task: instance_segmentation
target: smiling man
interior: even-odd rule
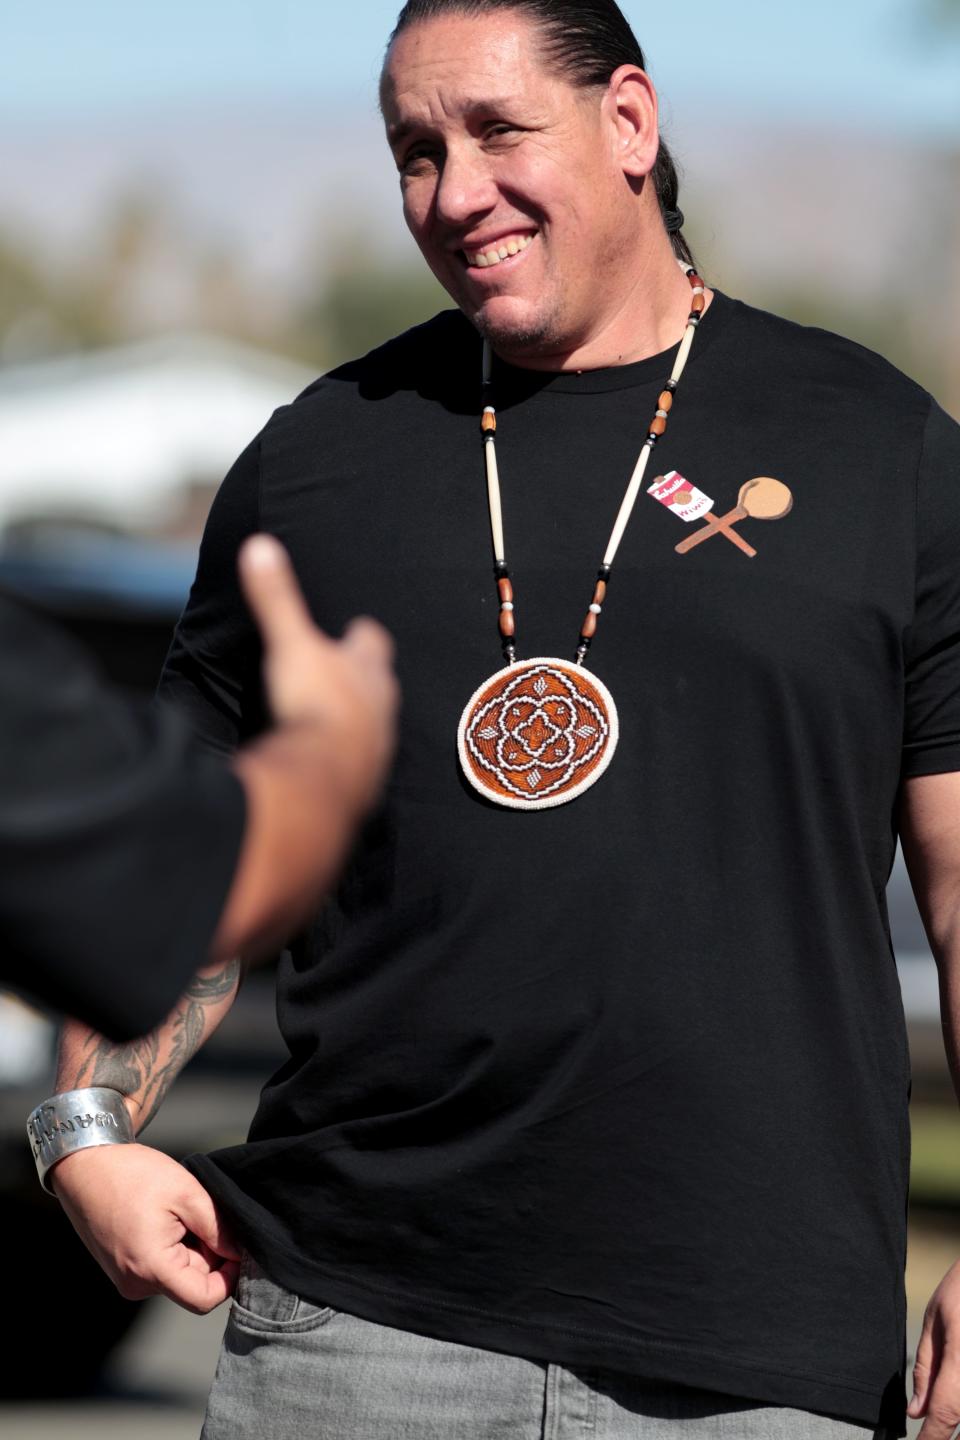
[[[164,682],[214,744],[240,744],[258,715],[254,640],[232,577],[236,544],[258,526],[286,542],[314,610],[329,631],[358,609],[382,617],[397,637],[405,700],[399,754],[385,805],[364,835],[337,898],[279,971],[279,1016],[291,1057],[265,1089],[247,1143],[188,1162],[245,1253],[204,1432],[206,1440],[396,1440],[721,1438],[840,1440],[903,1433],[908,1058],[883,896],[899,827],[943,975],[952,1047],[960,976],[960,435],[929,395],[859,346],[758,312],[703,285],[682,238],[676,181],[639,45],[611,0],[410,0],[388,47],[380,97],[409,229],[457,307],[320,380],[270,422],[224,482]],[[79,1230],[128,1294],[156,1290],[157,1256],[183,1235],[171,1163],[142,1146],[112,1146],[60,1165],[54,1183]],[[925,1440],[946,1440],[960,1411],[957,1273],[951,1272],[931,1306],[916,1379]],[[133,1110],[171,1080],[102,1055]]]

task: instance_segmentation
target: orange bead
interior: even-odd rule
[[[505,638],[513,638],[515,634],[515,624],[513,612],[509,611],[501,610],[499,626],[501,635]]]
[[[672,392],[665,390],[659,396],[657,409],[658,408],[669,412],[672,407],[673,401],[673,397]]]
[[[482,415],[481,423],[483,432],[488,433],[492,433],[496,431],[497,426],[495,413],[491,410],[485,410]]]
[[[659,436],[663,434],[667,427],[667,422],[665,418],[661,416],[655,416],[650,423],[648,428],[648,432]]]
[[[514,598],[514,594],[511,582],[508,578],[501,578],[498,582],[498,591],[501,602],[512,602]]]
[[[702,279],[694,272],[688,274],[687,278],[692,288],[698,287],[703,285]]]
[[[581,627],[581,636],[585,638],[591,638],[595,635],[597,628],[597,615],[589,610]]]
[[[607,586],[605,581],[601,580],[597,582],[592,603],[599,604],[603,604],[606,596]]]
[[[691,306],[692,313],[698,313],[703,311],[705,307],[705,296],[702,294],[693,295]]]

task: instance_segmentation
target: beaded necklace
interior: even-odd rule
[[[490,518],[500,610],[499,627],[507,665],[485,680],[466,704],[458,728],[458,747],[461,765],[469,783],[486,798],[506,807],[527,810],[553,807],[570,801],[597,781],[611,761],[620,735],[616,706],[606,685],[583,668],[606,596],[613,562],[634,506],[652,450],[665,431],[674,396],[705,306],[704,285],[693,267],[679,261],[692,289],[691,310],[670,377],[666,382],[618,512],[596,580],[593,597],[582,625],[574,663],[546,656],[517,662],[513,584],[506,564],[501,501],[495,442],[497,424],[495,406],[485,403],[481,420]],[[485,341],[483,349],[483,401],[491,395],[492,351]]]

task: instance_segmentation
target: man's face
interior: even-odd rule
[[[503,355],[518,359],[558,357],[582,345],[614,317],[631,283],[627,261],[637,224],[625,175],[618,162],[615,115],[603,91],[576,87],[552,74],[540,51],[538,31],[519,12],[508,10],[480,16],[452,14],[415,24],[399,35],[388,56],[382,84],[382,104],[391,146],[400,172],[405,220],[433,273],[465,313]]]

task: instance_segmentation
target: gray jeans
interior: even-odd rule
[[[872,1440],[883,1436],[860,1426],[791,1409],[757,1404],[703,1391],[650,1382],[607,1371],[575,1371],[421,1336],[306,1303],[272,1281],[249,1259],[242,1268],[200,1440]]]

